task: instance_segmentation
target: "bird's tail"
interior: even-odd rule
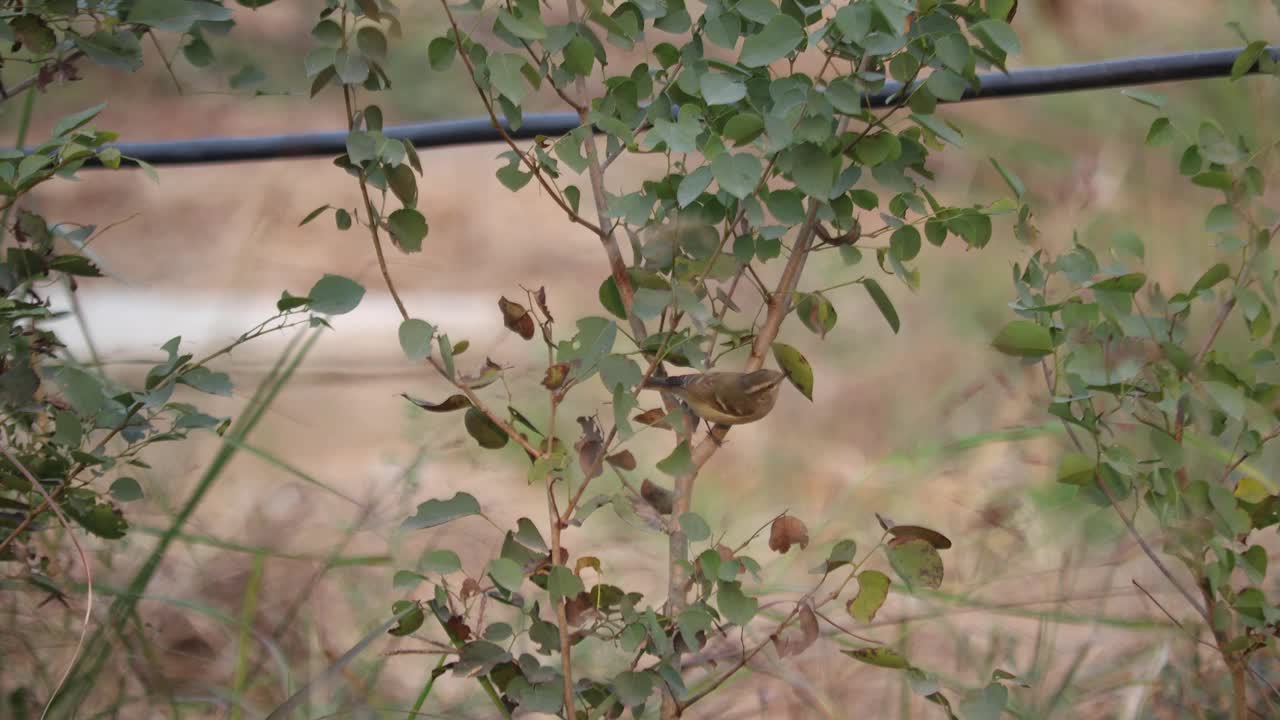
[[[669,389],[682,387],[686,384],[688,376],[682,375],[681,376],[659,377],[651,377],[646,380],[642,386],[646,389]]]

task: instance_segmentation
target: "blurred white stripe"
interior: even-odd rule
[[[164,358],[161,346],[170,339],[181,334],[183,351],[199,355],[218,350],[274,313],[278,294],[236,294],[223,290],[199,290],[113,289],[82,289],[77,293],[94,343],[104,362],[156,361]],[[335,330],[318,343],[307,366],[349,367],[354,363],[405,364],[398,342],[399,313],[388,294],[369,293],[353,312],[329,319]],[[404,295],[404,303],[425,313],[423,318],[440,326],[456,340],[466,337],[482,344],[501,328],[494,299],[488,295],[464,295],[426,292]],[[236,349],[229,358],[233,365],[256,365],[272,361],[295,330],[260,337]],[[79,360],[89,361],[88,345],[76,319],[70,315],[48,324]],[[54,310],[71,312],[64,290],[47,292]]]

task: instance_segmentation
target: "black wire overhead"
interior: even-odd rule
[[[967,89],[961,101],[1088,90],[1228,76],[1242,48],[1135,57],[1097,62],[979,74],[980,87]],[[223,137],[114,143],[123,155],[138,158],[155,165],[196,164],[306,157],[336,156],[345,152],[346,130],[247,137]],[[501,141],[501,136],[486,117],[388,126],[384,132],[389,137],[410,140],[420,148]],[[526,114],[519,129],[512,130],[503,119],[503,127],[513,139],[531,139],[538,135],[555,136],[566,134],[580,125],[576,113]],[[889,107],[904,89],[902,83],[890,82],[881,90],[865,98],[871,108]],[[1280,61],[1280,48],[1271,47],[1266,50],[1273,60]],[[1249,72],[1260,71],[1256,62]]]

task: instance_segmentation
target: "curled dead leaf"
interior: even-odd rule
[[[502,366],[496,363],[491,359],[486,357],[485,364],[480,368],[476,374],[472,375],[463,376],[458,379],[460,383],[470,389],[474,390],[483,388],[498,380],[504,369]]]
[[[574,597],[565,601],[566,620],[568,624],[577,627],[598,614],[590,594],[584,591],[579,593]]]
[[[923,539],[937,549],[947,549],[952,547],[952,541],[944,535],[931,529],[919,526],[909,525],[896,525],[887,530],[894,538],[890,543],[899,543],[914,539]]]
[[[668,515],[672,512],[674,496],[672,492],[645,479],[642,483],[640,494],[643,499],[655,510],[662,515]]]
[[[600,560],[596,557],[592,556],[582,556],[575,562],[575,573],[581,575],[582,570],[588,568],[593,568],[598,575],[602,573]]]
[[[605,458],[610,464],[622,470],[631,471],[637,467],[637,463],[632,453],[626,449]]]
[[[770,549],[782,554],[787,553],[793,544],[798,544],[802,549],[806,548],[809,542],[807,527],[802,521],[788,514],[784,514],[775,519],[771,525],[769,544]]]
[[[450,617],[446,624],[446,628],[451,638],[464,642],[471,638],[471,629],[466,623],[464,617],[456,615]]]
[[[800,608],[795,626],[774,637],[774,643],[779,656],[783,658],[800,654],[813,645],[819,634],[818,618],[807,603]]]
[[[451,395],[443,401],[439,403],[433,403],[423,400],[414,398],[402,392],[401,396],[418,407],[431,412],[449,412],[467,408],[471,406],[470,402],[464,395],[460,394]]]
[[[538,307],[546,318],[548,322],[554,322],[554,319],[547,306],[545,286],[540,286],[538,290],[533,294]]]
[[[561,362],[548,366],[541,384],[549,390],[556,390],[562,387],[567,379],[571,369],[570,364]]]
[[[580,468],[588,481],[602,474],[603,469],[600,456],[603,452],[603,438],[597,422],[592,417],[580,417],[576,419],[582,428],[582,435],[575,444],[575,449],[578,453]]]
[[[634,421],[642,424],[663,429],[672,429],[671,425],[665,420],[666,412],[663,408],[654,408],[643,412],[637,415],[633,419]]]
[[[526,340],[532,340],[535,326],[533,317],[523,305],[509,300],[504,296],[499,299],[498,304],[503,316],[504,326],[516,333]]]
[[[473,578],[468,577],[463,582],[460,593],[461,598],[464,602],[472,596],[480,594],[481,587],[478,581]]]

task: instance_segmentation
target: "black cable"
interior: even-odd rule
[[[1228,76],[1242,48],[1149,56],[1040,68],[1029,68],[979,74],[979,87],[967,89],[961,101],[1035,95]],[[222,162],[341,155],[345,150],[347,131],[335,131],[248,137],[226,137],[114,143],[123,155],[139,158],[154,165],[218,163]],[[388,137],[409,139],[420,148],[501,141],[501,136],[486,117],[399,125],[386,128]],[[504,128],[515,139],[530,139],[538,135],[557,136],[565,134],[580,126],[576,113],[548,113],[525,115],[520,129],[513,130],[503,121]],[[865,98],[871,108],[890,106],[904,86],[892,81],[881,90]],[[1272,47],[1267,50],[1273,59],[1280,61],[1280,49]],[[1259,72],[1256,62],[1249,72]]]

